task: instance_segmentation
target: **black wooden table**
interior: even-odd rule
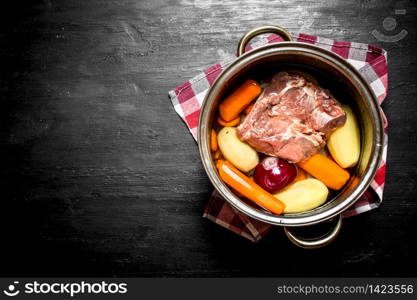
[[[229,1],[206,0],[150,1],[46,0],[42,1],[15,1],[12,8],[2,3],[0,37],[0,144],[1,261],[0,270],[1,276],[74,276],[78,275],[159,276],[374,276],[416,275],[417,259],[416,232],[417,208],[416,189],[417,163],[416,23],[417,3],[410,1]],[[238,40],[246,30],[265,24],[277,24],[295,32],[299,31],[335,39],[376,44],[388,50],[390,90],[383,107],[390,123],[387,179],[383,205],[379,209],[346,220],[340,235],[332,245],[319,250],[305,251],[290,244],[278,227],[258,244],[254,244],[201,217],[212,187],[203,170],[195,143],[171,105],[166,92],[234,51]],[[371,34],[374,29],[392,37],[404,29],[409,34],[398,42],[381,42]]]

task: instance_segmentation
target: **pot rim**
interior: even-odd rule
[[[356,68],[355,68],[343,58],[332,52],[314,45],[294,41],[290,42],[283,42],[266,45],[245,53],[239,57],[223,70],[209,89],[205,97],[201,107],[198,129],[198,143],[200,155],[204,168],[210,180],[216,189],[234,208],[247,215],[260,221],[275,225],[284,226],[305,226],[315,224],[330,219],[346,210],[359,199],[369,186],[373,179],[382,159],[384,140],[382,115],[380,109],[377,99],[369,85]],[[330,64],[336,65],[346,74],[351,75],[354,80],[356,88],[361,90],[369,101],[373,130],[375,136],[372,143],[371,156],[361,181],[357,185],[346,197],[342,202],[331,207],[321,211],[317,207],[317,213],[314,212],[308,215],[297,214],[275,215],[255,208],[243,202],[233,193],[229,189],[219,176],[212,160],[209,148],[208,133],[208,115],[207,107],[215,99],[214,95],[221,91],[226,80],[239,73],[240,69],[259,59],[278,54],[284,53],[290,51],[319,56]]]

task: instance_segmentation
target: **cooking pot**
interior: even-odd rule
[[[293,41],[291,36],[285,29],[275,26],[263,26],[252,30],[246,33],[239,42],[237,52],[238,58],[225,69],[218,77],[208,91],[201,108],[198,131],[199,147],[200,154],[205,171],[216,189],[232,206],[241,212],[253,218],[273,225],[282,226],[288,238],[296,245],[305,248],[316,248],[329,244],[339,233],[342,223],[342,213],[357,201],[369,186],[381,162],[383,147],[383,123],[380,108],[376,98],[369,85],[358,71],[342,57],[332,52],[314,45]],[[289,69],[303,71],[313,76],[319,83],[321,87],[329,89],[335,98],[341,102],[350,105],[358,120],[361,136],[361,153],[359,161],[355,168],[351,171],[351,178],[342,190],[333,193],[326,203],[312,210],[300,213],[276,215],[237,197],[220,178],[214,164],[210,149],[210,133],[220,102],[238,86],[248,79],[263,81],[270,79],[277,71]],[[335,219],[333,227],[328,233],[312,239],[298,236],[294,231],[294,227],[306,226],[323,222],[331,219]],[[245,49],[249,40],[256,36],[265,33],[274,33],[279,35],[283,38],[284,42],[269,44],[245,53]]]

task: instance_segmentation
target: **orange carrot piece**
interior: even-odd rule
[[[218,170],[219,170],[224,161],[221,159],[219,159],[216,163],[215,165]]]
[[[219,161],[218,164],[219,174],[222,180],[229,186],[233,189],[236,190],[245,197],[254,202],[260,206],[276,214],[282,214],[285,208],[285,204],[269,193],[263,189],[247,176],[234,167],[230,162],[226,161]]]
[[[235,195],[239,197],[240,198],[244,197],[240,192],[232,188],[231,189]]]
[[[213,128],[211,131],[210,146],[212,152],[217,151],[218,148],[217,135],[216,131]]]
[[[252,80],[248,80],[238,88],[221,103],[219,107],[220,116],[227,122],[229,122],[237,118],[247,105],[257,97],[261,93],[262,89],[256,81]]]
[[[214,152],[213,157],[215,160],[220,159],[221,155],[221,152],[218,148],[215,153]]]
[[[297,175],[295,179],[292,181],[295,182],[300,181],[306,179],[307,179],[307,176],[306,172],[302,169],[301,168],[297,168]]]
[[[248,105],[244,110],[244,112],[246,115],[250,113],[250,112],[253,108],[254,107],[254,103],[252,103]]]
[[[239,115],[236,119],[233,120],[228,122],[222,119],[220,115],[217,119],[218,123],[222,126],[227,127],[233,127],[239,124],[240,123],[240,119]]]
[[[315,154],[306,160],[298,163],[299,168],[300,167],[310,174],[324,183],[328,187],[332,189],[338,190],[342,188],[346,183],[350,177],[349,173],[332,160],[329,158],[321,154]]]

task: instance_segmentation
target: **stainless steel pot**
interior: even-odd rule
[[[381,161],[383,146],[383,124],[380,110],[377,100],[370,87],[358,71],[344,59],[334,53],[319,47],[304,43],[294,42],[288,32],[280,27],[272,26],[263,26],[250,31],[243,36],[238,45],[238,58],[222,72],[208,91],[201,108],[198,132],[200,155],[205,169],[210,180],[221,195],[234,207],[246,215],[267,223],[283,227],[289,239],[298,246],[306,248],[314,248],[321,247],[329,243],[336,237],[340,230],[342,222],[342,217],[341,213],[354,204],[369,186]],[[315,209],[301,213],[292,214],[276,215],[241,200],[227,187],[219,177],[211,156],[209,138],[214,118],[218,109],[219,103],[237,86],[249,78],[261,81],[269,78],[278,70],[295,69],[307,72],[316,78],[321,86],[329,89],[340,102],[349,104],[355,112],[360,124],[361,138],[361,154],[359,162],[351,174],[351,178],[344,188],[336,193],[323,205]],[[333,229],[323,236],[313,239],[298,238],[291,228],[315,224],[338,217]],[[284,38],[285,42],[269,44],[245,53],[245,47],[251,38],[264,33],[275,33],[280,35]]]

